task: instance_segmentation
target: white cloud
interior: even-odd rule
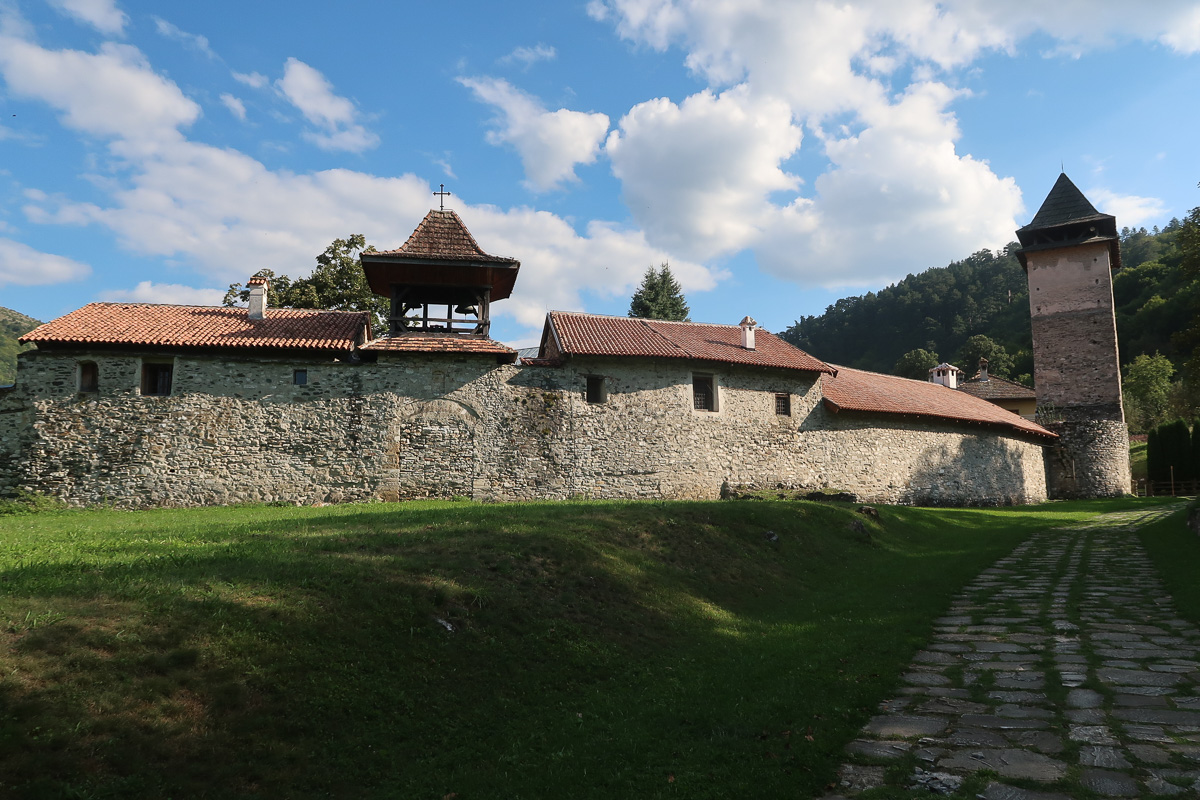
[[[39,135],[25,130],[17,130],[0,124],[0,141],[10,141],[19,142],[30,145],[39,145],[44,141]]]
[[[1164,33],[1160,38],[1162,42],[1178,52],[1192,54],[1200,52],[1200,7],[1191,3],[1191,8],[1182,10],[1175,18],[1175,24]]]
[[[603,113],[584,113],[563,108],[552,112],[545,109],[537,99],[517,89],[503,79],[459,77],[459,83],[471,89],[477,98],[497,109],[496,128],[488,133],[488,141],[493,144],[510,144],[516,149],[522,161],[528,187],[538,191],[546,191],[558,187],[564,182],[577,180],[574,170],[575,164],[592,164],[599,154],[600,146],[608,130],[609,118]]]
[[[244,103],[238,98],[228,93],[221,93],[219,98],[222,103],[235,117],[241,121],[245,121],[246,117],[246,111]]]
[[[711,87],[677,103],[661,99],[634,106],[609,138],[607,150],[632,215],[654,243],[704,258],[750,249],[763,269],[796,282],[832,286],[880,282],[1010,241],[1023,202],[1013,180],[995,175],[986,162],[956,151],[960,132],[950,104],[965,96],[934,77],[968,65],[984,50],[1010,48],[1019,35],[986,3],[918,0],[844,4],[791,0],[727,3],[686,0],[610,0],[589,5],[593,17],[610,20],[623,38],[660,50],[681,46],[687,67]],[[830,165],[810,186],[801,186],[785,167],[800,149],[802,125],[810,134],[803,146],[818,149]],[[893,86],[899,75],[910,83]]]
[[[512,52],[499,59],[500,63],[519,63],[526,69],[538,61],[553,60],[557,57],[557,50],[553,47],[540,43],[533,47],[527,47],[523,46],[515,48]]]
[[[235,71],[231,73],[233,78],[239,82],[252,88],[261,89],[268,85],[269,81],[268,77],[258,72],[244,73],[240,73]]]
[[[192,34],[182,30],[173,24],[155,15],[154,19],[157,32],[164,37],[180,42],[212,59],[218,59],[217,55],[212,49],[206,37],[196,34]]]
[[[359,113],[351,101],[334,93],[331,85],[322,73],[295,58],[289,58],[286,63],[283,77],[275,85],[286,99],[302,113],[307,120],[320,131],[307,131],[304,136],[322,149],[358,152],[378,146],[379,138],[357,122]]]
[[[272,171],[243,153],[182,141],[139,163],[130,186],[114,194],[110,206],[67,202],[50,197],[31,198],[30,218],[46,224],[99,224],[116,232],[122,247],[141,255],[181,261],[214,282],[244,281],[254,269],[267,268],[297,277],[309,273],[316,257],[333,239],[360,232],[381,250],[400,246],[430,207],[431,185],[411,175],[391,178],[338,169],[305,174]],[[641,233],[593,221],[582,236],[555,214],[527,209],[502,210],[456,202],[456,209],[485,251],[522,259],[519,291],[493,308],[494,315],[515,317],[521,324],[537,328],[546,309],[582,309],[581,291],[610,296],[625,294],[636,284],[647,266],[668,260],[686,290],[712,289],[719,274],[648,244]],[[247,266],[247,254],[253,254],[253,268]]]
[[[39,251],[23,243],[7,238],[0,238],[0,285],[11,284],[27,286],[60,283],[81,279],[92,272],[89,266],[69,258]]]
[[[768,199],[771,192],[797,190],[798,179],[779,168],[801,145],[801,129],[792,124],[790,108],[783,101],[751,97],[744,84],[719,95],[707,91],[691,96],[679,106],[664,97],[639,104],[629,111],[609,137],[606,148],[615,175],[621,180],[627,206],[652,238],[679,252],[703,259],[733,252],[755,243],[768,221],[772,207]]]
[[[1013,239],[1016,217],[1023,209],[1021,194],[1012,178],[998,178],[984,162],[956,152],[953,144],[959,135],[954,117],[944,110],[954,92],[937,83],[913,86],[900,101],[866,111],[867,127],[855,135],[826,139],[825,149],[834,166],[815,181],[814,194],[781,210],[778,223],[766,232],[759,249],[761,267],[784,278],[831,287],[888,282],[911,271],[947,263],[984,247],[997,249]]]
[[[723,274],[688,260],[674,258],[665,250],[651,246],[641,232],[621,229],[609,223],[594,221],[588,224],[585,237],[578,235],[567,221],[551,213],[523,208],[504,211],[485,206],[461,209],[459,214],[482,247],[493,254],[519,257],[522,263],[517,291],[492,311],[513,316],[519,323],[539,330],[547,310],[583,310],[580,292],[586,290],[605,297],[625,296],[641,281],[646,268],[669,260],[674,274],[686,292],[711,290]]]
[[[150,281],[141,281],[132,289],[107,290],[100,292],[99,299],[105,301],[189,305],[202,305],[213,306],[222,304],[225,292],[221,289],[196,288],[177,284],[154,283]]]
[[[1138,227],[1147,222],[1164,217],[1167,212],[1166,206],[1161,199],[1134,195],[1122,195],[1105,188],[1092,188],[1085,195],[1100,212],[1115,216],[1118,226]]]
[[[93,27],[101,33],[119,36],[123,34],[124,28],[128,21],[127,15],[117,7],[113,0],[48,0],[49,4],[57,10],[64,14]]]
[[[149,145],[152,141],[178,138],[178,128],[194,121],[201,113],[199,106],[184,95],[175,84],[161,77],[152,70],[139,50],[126,44],[104,43],[96,54],[69,50],[48,50],[18,38],[0,36],[0,70],[11,92],[20,96],[42,100],[58,110],[67,126],[89,134],[121,138]]]

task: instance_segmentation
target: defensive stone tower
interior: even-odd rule
[[[1062,173],[1032,221],[1016,232],[1022,248],[1016,253],[1027,273],[1032,321],[1038,420],[1061,437],[1057,446],[1046,450],[1047,490],[1051,498],[1085,498],[1128,494],[1130,483],[1128,432],[1123,413],[1111,274],[1120,267],[1120,250],[1115,217],[1099,213],[1066,175]]]

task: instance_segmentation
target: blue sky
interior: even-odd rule
[[[485,251],[523,261],[514,296],[494,306],[493,337],[519,345],[534,342],[547,309],[621,314],[646,267],[669,260],[699,321],[735,323],[748,313],[774,332],[836,300],[1009,241],[1035,211],[1063,167],[1096,206],[1129,226],[1158,226],[1200,204],[1200,3],[1160,0],[1154,4],[1097,0],[830,3],[801,1],[605,0],[521,4],[256,2],[172,4],[102,0],[0,0],[0,303],[45,321],[94,300],[217,304],[226,287],[265,267],[299,277],[332,239],[362,232],[379,249],[397,248],[431,207],[440,182]]]

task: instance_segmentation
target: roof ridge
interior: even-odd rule
[[[633,317],[628,315],[600,314],[590,312],[551,310],[550,314],[566,314],[589,317],[615,319],[623,319],[644,321],[657,324],[686,325],[728,328],[739,328],[737,324],[671,320],[665,320],[642,317]],[[771,333],[762,329],[758,329],[758,333]]]

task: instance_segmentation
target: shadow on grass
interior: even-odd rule
[[[28,797],[250,797],[637,796],[820,793],[843,747],[888,690],[960,585],[1046,522],[1092,512],[1089,504],[1062,505],[1044,512],[883,509],[883,526],[850,527],[853,511],[811,503],[746,502],[722,503],[597,503],[490,506],[446,503],[316,509],[252,509],[59,515],[8,525],[0,583],[5,639],[0,662],[0,788]]]

